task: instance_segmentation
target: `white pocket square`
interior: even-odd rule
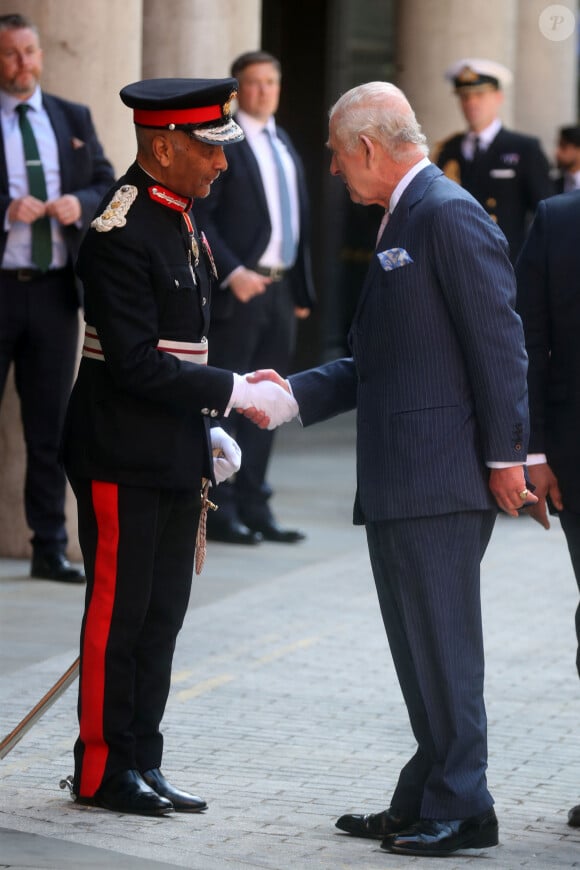
[[[413,263],[413,260],[406,250],[402,248],[394,248],[376,253],[381,266],[385,271],[390,271],[403,266]]]

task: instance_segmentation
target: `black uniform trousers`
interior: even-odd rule
[[[558,514],[567,542],[573,568],[580,593],[580,515],[567,510],[563,510]],[[579,676],[580,676],[580,602],[576,610],[575,618],[576,632],[578,643],[576,663]]]
[[[160,726],[169,693],[172,661],[177,637],[185,616],[191,590],[196,534],[200,510],[200,491],[176,491],[126,486],[99,481],[72,480],[78,504],[79,534],[87,579],[85,610],[81,632],[81,657],[78,706],[79,735],[75,745],[75,769],[73,791],[77,796],[92,797],[106,779],[121,770],[146,770],[161,766],[163,743]]]
[[[10,366],[14,360],[15,384],[20,400],[27,459],[24,499],[27,522],[33,533],[32,543],[35,551],[49,553],[62,551],[66,548],[65,513],[66,476],[58,458],[63,423],[74,375],[78,341],[78,301],[72,269],[66,268],[42,273],[31,270],[0,270],[0,398],[3,392]]]
[[[395,667],[418,747],[416,753],[403,768],[390,802],[399,815],[415,818],[458,819],[482,813],[492,806],[493,800],[487,788],[487,722],[483,696],[484,680],[484,660],[480,594],[480,563],[490,538],[496,515],[494,510],[368,523],[366,527],[370,557],[382,615]]]
[[[233,314],[224,320],[212,318],[209,334],[209,364],[242,374],[264,368],[274,368],[283,378],[287,375],[295,344],[296,328],[295,307],[288,278],[268,285],[265,293],[254,297],[247,304],[235,300]],[[268,502],[273,493],[266,477],[274,440],[274,431],[262,430],[243,416],[234,411],[221,424],[238,443],[242,454],[242,465],[234,480],[223,482],[211,497],[220,509],[215,521],[238,519],[250,524],[268,522],[273,519]],[[208,514],[208,526],[212,521],[212,516]]]

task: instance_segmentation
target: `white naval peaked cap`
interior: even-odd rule
[[[490,84],[497,88],[502,89],[511,84],[513,80],[513,75],[507,67],[497,62],[479,58],[463,58],[452,64],[445,72],[445,78],[451,82],[456,89],[473,87]]]

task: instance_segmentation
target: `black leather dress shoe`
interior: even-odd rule
[[[137,770],[126,770],[112,776],[100,788],[93,797],[77,797],[76,801],[81,804],[101,807],[119,813],[152,816],[160,816],[174,811],[174,807],[171,801],[160,795],[146,783]]]
[[[295,543],[305,539],[305,534],[299,530],[293,529],[287,529],[280,527],[275,521],[266,521],[262,522],[249,522],[248,526],[253,532],[258,533],[264,538],[264,540],[283,543]]]
[[[381,848],[394,853],[433,857],[446,856],[459,850],[488,848],[498,844],[498,821],[495,813],[493,808],[485,813],[470,818],[457,820],[420,820],[409,828],[385,839],[381,844]]]
[[[30,574],[32,578],[78,583],[84,583],[86,578],[84,572],[80,569],[75,568],[61,553],[53,553],[37,554],[35,553],[32,558]]]
[[[412,824],[414,820],[399,814],[391,808],[379,813],[373,814],[346,814],[340,817],[335,824],[337,828],[354,836],[375,839],[382,839],[407,828]]]
[[[261,542],[262,536],[237,520],[218,521],[218,520],[207,521],[207,539],[221,542],[248,545],[255,545]]]
[[[142,776],[147,785],[151,788],[159,795],[169,800],[176,811],[193,813],[202,811],[207,809],[207,805],[206,801],[199,797],[182,791],[173,787],[164,777],[159,769],[155,768],[144,772]]]
[[[568,814],[568,825],[575,827],[580,827],[580,805],[577,805],[570,810]]]

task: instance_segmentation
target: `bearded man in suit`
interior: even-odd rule
[[[66,478],[58,457],[62,427],[75,369],[78,340],[78,309],[83,300],[73,270],[82,237],[102,196],[114,180],[113,170],[98,140],[88,108],[41,91],[42,55],[36,26],[20,14],[0,15],[0,398],[13,361],[27,451],[27,462],[24,501],[28,525],[33,532],[31,574],[33,578],[70,582],[85,582],[84,573],[66,560],[65,497]],[[38,152],[30,160],[24,127]],[[30,175],[30,163],[43,178],[38,189],[38,174]],[[40,232],[40,244],[33,242]]]
[[[353,521],[365,525],[378,598],[392,654],[418,749],[399,774],[388,808],[380,813],[343,815],[336,826],[354,836],[382,839],[382,848],[399,854],[448,855],[460,849],[490,847],[498,843],[498,824],[486,779],[487,731],[483,691],[484,665],[480,593],[480,567],[499,507],[514,517],[526,501],[536,501],[525,486],[524,468],[528,433],[526,359],[521,322],[514,309],[515,281],[503,235],[475,200],[428,161],[426,140],[403,93],[391,83],[371,82],[343,94],[331,111],[328,145],[331,152],[330,173],[343,179],[352,200],[364,205],[380,204],[386,211],[349,335],[352,356],[282,379],[273,372],[256,373],[253,378],[272,378],[294,393],[303,426],[345,411],[357,409],[357,489]]]
[[[580,351],[578,340],[580,325],[580,254],[577,235],[580,224],[580,192],[575,191],[553,197],[540,203],[528,237],[516,265],[517,286],[517,309],[523,320],[529,364],[528,378],[530,411],[529,478],[535,485],[539,501],[527,510],[544,528],[549,529],[548,509],[559,517],[566,539],[576,579],[580,590],[580,470],[578,461],[580,449]],[[569,810],[568,821],[571,826],[580,828],[580,804]],[[576,630],[578,641],[576,664],[580,676],[580,604],[576,611]]]

